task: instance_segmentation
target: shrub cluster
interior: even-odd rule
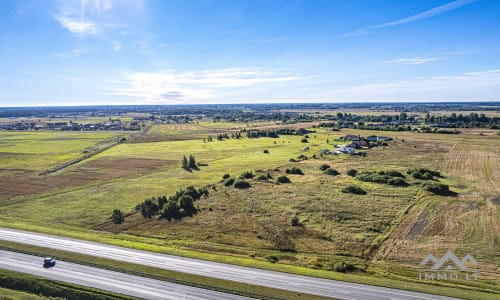
[[[254,176],[253,172],[249,171],[245,171],[247,172],[242,173],[240,177],[240,178],[245,179],[250,179],[254,177]]]
[[[386,175],[392,177],[406,178],[405,177],[401,172],[400,172],[393,170],[389,170],[387,171],[378,171],[377,174],[382,175]]]
[[[235,183],[234,181],[234,185],[233,185],[235,188],[242,189],[250,188],[251,187],[250,183],[242,179],[241,180],[237,180]]]
[[[353,194],[364,195],[368,193],[360,187],[359,187],[355,185],[350,185],[346,187],[344,187],[341,191],[344,193],[349,193]]]
[[[287,176],[283,175],[279,177],[278,176],[277,181],[279,183],[291,183],[290,179]]]
[[[355,271],[356,267],[353,264],[344,262],[336,262],[333,266],[333,270],[336,272],[340,272],[344,273],[351,272]]]
[[[228,178],[223,182],[224,186],[232,186],[234,183],[236,181],[232,178]]]
[[[300,175],[304,175],[303,171],[299,168],[295,167],[290,168],[292,169],[287,169],[285,170],[286,174],[293,174]]]
[[[454,194],[453,192],[449,190],[449,186],[441,183],[435,182],[425,182],[423,183],[422,184],[422,188],[427,191],[438,195],[443,195],[445,196]]]
[[[357,174],[358,173],[357,170],[353,169],[349,169],[348,171],[347,169],[347,175],[353,177],[355,177]]]
[[[433,177],[442,177],[439,171],[435,171],[424,168],[417,168],[413,169],[409,169],[407,170],[407,174],[411,175],[413,178],[423,180],[431,180],[435,178]]]
[[[330,165],[326,164],[322,164],[319,168],[320,171],[324,171],[329,168],[330,168]]]
[[[403,178],[405,177],[400,172],[394,171],[381,171],[376,173],[365,173],[359,174],[356,178],[361,181],[368,182],[372,182],[386,184],[396,186],[408,186],[408,184]]]
[[[266,175],[262,174],[260,175],[255,179],[262,181],[267,181],[268,179],[268,177]]]
[[[191,185],[184,190],[182,189],[178,191],[173,195],[167,198],[166,196],[153,197],[142,202],[135,207],[139,210],[144,218],[151,218],[159,214],[161,218],[167,219],[169,222],[173,219],[180,220],[184,217],[193,215],[197,213],[197,210],[194,205],[195,201],[200,199],[203,195],[208,196],[208,190],[205,188],[196,189]]]
[[[323,172],[327,175],[335,176],[340,175],[340,171],[339,173],[336,169],[330,168],[328,168]]]

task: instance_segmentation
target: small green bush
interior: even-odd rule
[[[413,178],[423,180],[431,180],[435,177],[442,177],[442,176],[439,171],[435,171],[424,168],[418,168],[414,169],[411,169],[407,170],[407,174],[411,175]]]
[[[269,150],[266,149],[264,150],[263,151],[264,154],[269,154]]]
[[[347,170],[347,175],[353,177],[355,177],[357,174],[357,170],[355,169],[351,169]]]
[[[245,171],[247,172],[242,173],[240,177],[242,178],[249,179],[253,178],[254,176],[253,172],[249,171]]]
[[[354,271],[356,269],[354,265],[350,263],[342,262],[338,262],[333,265],[333,270],[336,272],[340,272],[345,273]]]
[[[226,173],[227,174],[224,174],[222,178],[224,179],[222,180],[224,180],[230,177],[230,174]]]
[[[296,216],[294,216],[291,220],[291,226],[298,227],[303,225],[300,222],[298,217]]]
[[[408,183],[404,180],[401,178],[395,177],[397,178],[391,178],[387,180],[387,184],[395,186],[408,186]]]
[[[356,176],[357,179],[361,181],[368,182],[372,182],[397,186],[408,186],[408,183],[403,179],[399,177],[392,177],[388,175],[387,176],[387,172],[381,171],[377,173],[363,173]]]
[[[329,168],[330,168],[330,165],[326,164],[322,164],[319,168],[320,171],[324,171]]]
[[[268,177],[267,176],[262,174],[263,175],[259,175],[256,179],[262,181],[267,181],[268,179]]]
[[[240,189],[246,189],[251,187],[250,183],[244,180],[239,180],[234,183],[234,187]]]
[[[449,190],[449,186],[441,183],[435,182],[425,182],[422,184],[422,188],[427,191],[435,194],[440,195],[446,196],[455,194],[453,192]]]
[[[295,167],[290,168],[292,169],[286,169],[286,173],[289,174],[304,175],[303,171],[299,168]]]
[[[360,187],[359,187],[355,185],[350,185],[346,187],[344,187],[341,191],[344,193],[349,193],[353,194],[364,195],[368,193]]]
[[[278,176],[277,181],[279,183],[291,183],[290,179],[286,176],[284,175],[279,177]]]
[[[277,257],[273,255],[269,255],[271,256],[267,256],[266,259],[267,260],[272,263],[275,263],[279,261],[278,257]]]
[[[336,169],[328,168],[324,171],[324,174],[334,176],[336,176],[340,174]]]
[[[396,177],[405,178],[405,176],[401,173],[397,171],[393,170],[390,170],[386,171],[378,171],[377,174],[381,175],[385,175],[391,177]]]
[[[234,184],[235,180],[233,178],[229,178],[224,181],[224,186],[230,186]]]

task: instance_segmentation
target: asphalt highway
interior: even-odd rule
[[[224,299],[237,300],[250,299],[244,297],[191,287],[137,276],[81,265],[61,261],[57,261],[55,266],[50,268],[45,268],[42,266],[43,258],[35,256],[0,250],[0,268],[22,273],[25,273],[54,280],[86,286],[145,299],[168,299],[177,300],[181,299],[190,300],[215,300]]]
[[[4,240],[83,254],[143,265],[210,277],[217,278],[275,288],[348,300],[444,300],[457,299],[448,297],[388,288],[338,281],[251,268],[181,257],[132,249],[110,245],[50,235],[17,230],[4,228],[0,228],[0,240]]]

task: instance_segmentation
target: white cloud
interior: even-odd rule
[[[376,82],[335,89],[333,83],[326,83],[318,85],[315,77],[300,77],[256,69],[241,69],[237,68],[207,71],[194,71],[177,73],[173,71],[147,72],[134,73],[126,75],[123,81],[114,82],[114,88],[106,93],[123,102],[158,104],[195,103],[255,103],[278,102],[398,102],[405,101],[409,102],[438,101],[500,101],[500,69],[465,73],[454,75],[412,78],[413,79]]]
[[[478,0],[456,0],[440,6],[431,9],[415,15],[393,21],[375,25],[362,28],[356,30],[347,34],[343,37],[350,36],[363,35],[368,34],[375,30],[406,24],[414,22],[441,14],[448,11],[457,9],[463,6]]]
[[[414,58],[402,58],[391,60],[381,62],[384,63],[399,63],[403,64],[416,65],[423,64],[436,61],[442,60],[442,58],[434,57],[416,57]]]
[[[55,54],[55,56],[59,57],[68,58],[78,57],[84,54],[87,54],[92,53],[98,51],[95,47],[89,47],[83,46],[85,47],[81,47],[72,49],[68,52],[60,52]]]
[[[122,47],[121,43],[117,41],[113,41],[112,43],[112,47],[114,51],[119,52],[122,48]]]
[[[485,71],[464,73],[459,75],[451,76],[437,76],[426,78],[416,78],[412,80],[403,80],[388,82],[365,84],[337,90],[333,92],[319,94],[315,96],[318,100],[325,101],[344,101],[348,102],[353,101],[500,101],[500,69]]]
[[[128,74],[125,80],[117,83],[119,86],[107,94],[110,95],[132,97],[142,99],[149,102],[177,103],[187,101],[203,101],[209,99],[220,99],[226,97],[237,88],[240,94],[251,93],[248,89],[266,84],[281,83],[300,79],[298,77],[285,74],[281,74],[255,69],[248,69],[232,68],[228,69],[203,71],[191,71],[180,73],[175,73],[174,71],[144,72]]]
[[[64,28],[69,31],[72,35],[81,39],[92,37],[93,40],[87,39],[86,44],[100,40],[109,45],[102,48],[117,51],[122,50],[122,43],[124,39],[130,39],[131,36],[139,41],[142,37],[140,33],[142,27],[146,22],[148,13],[145,8],[144,0],[130,0],[124,1],[102,0],[57,0],[56,7],[52,13],[53,18]]]
[[[61,23],[61,25],[74,34],[80,35],[97,34],[98,32],[98,26],[94,23],[88,21],[80,20],[80,21],[72,19],[68,17],[56,16],[57,20]]]

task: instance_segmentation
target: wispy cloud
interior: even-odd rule
[[[78,57],[82,55],[91,53],[99,51],[94,47],[89,47],[83,46],[85,47],[74,48],[67,52],[60,52],[55,54],[55,56],[65,58],[71,58]]]
[[[345,101],[349,102],[356,101],[480,101],[500,101],[500,69],[489,70],[476,72],[469,72],[452,76],[436,76],[425,78],[417,78],[406,80],[402,80],[387,82],[365,84],[337,90],[330,93],[324,93],[315,97],[323,101],[327,99],[331,101]]]
[[[416,57],[412,58],[401,58],[392,60],[382,61],[382,63],[394,64],[395,63],[413,65],[425,64],[426,63],[438,61],[443,59],[444,58],[434,57]]]
[[[102,49],[111,49],[115,51],[121,51],[124,39],[128,39],[132,36],[137,39],[142,38],[138,33],[146,21],[148,15],[145,6],[145,0],[130,0],[124,1],[102,0],[58,0],[52,15],[54,19],[74,36],[82,40],[88,37],[92,37],[94,42],[99,41],[103,42],[108,45]],[[89,44],[89,39],[86,39],[86,43]]]
[[[113,40],[112,45],[113,50],[117,52],[121,50],[122,48],[122,44],[118,41],[114,41]]]
[[[67,1],[58,1],[56,12],[52,15],[62,26],[73,34],[80,37],[87,35],[92,35],[97,34],[100,30],[100,26],[97,19],[92,16],[95,14],[101,16],[111,9],[111,1],[105,1],[102,6],[100,1],[91,1],[94,3],[89,3],[85,0],[71,0]]]
[[[244,88],[251,88],[266,84],[277,83],[298,80],[298,77],[287,74],[276,73],[269,71],[254,69],[232,68],[228,69],[201,71],[190,71],[181,73],[177,73],[173,71],[146,72],[134,73],[126,75],[124,81],[115,83],[119,85],[107,95],[123,96],[137,98],[150,102],[165,103],[179,103],[187,101],[200,101],[222,97],[228,92],[238,89],[239,92],[245,93]]]
[[[396,26],[411,23],[438,15],[448,11],[457,9],[463,6],[472,3],[478,0],[456,0],[440,6],[431,9],[415,15],[400,19],[384,23],[366,27],[358,29],[352,32],[345,34],[344,37],[351,36],[363,35],[371,33],[373,31],[380,29]]]

